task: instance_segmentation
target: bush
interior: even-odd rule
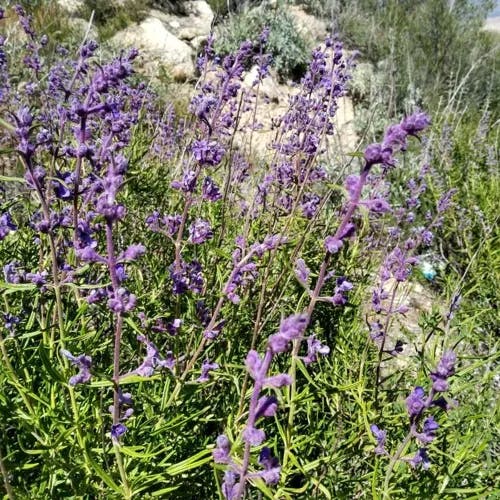
[[[266,47],[266,51],[273,56],[273,65],[282,78],[299,79],[305,70],[308,56],[308,45],[298,32],[293,19],[287,12],[285,7],[279,7],[273,10],[258,8],[230,16],[219,28],[219,36],[215,49],[223,54],[234,52],[244,40],[256,40],[265,28],[269,28],[270,32]]]

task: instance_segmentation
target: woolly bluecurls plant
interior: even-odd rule
[[[429,124],[429,119],[423,112],[405,118],[401,125],[390,126],[382,144],[372,144],[365,149],[364,156],[365,161],[359,176],[349,176],[347,183],[348,200],[341,211],[341,218],[336,231],[325,239],[324,244],[326,252],[314,287],[309,287],[310,271],[303,260],[297,261],[295,272],[298,280],[308,291],[310,298],[309,305],[302,313],[283,320],[278,333],[269,337],[264,357],[260,357],[256,351],[252,350],[247,354],[246,367],[254,383],[250,401],[246,426],[240,435],[245,444],[241,464],[231,455],[231,448],[226,436],[222,435],[219,439],[219,445],[214,452],[215,461],[228,465],[221,491],[227,499],[241,499],[246,489],[246,482],[260,477],[270,484],[278,483],[280,467],[276,458],[269,458],[269,448],[264,448],[264,459],[259,458],[259,463],[265,467],[262,471],[249,472],[251,449],[262,444],[266,434],[255,426],[258,418],[265,415],[274,416],[276,409],[276,401],[260,397],[262,389],[267,386],[278,388],[289,385],[291,389],[289,408],[289,435],[293,437],[293,424],[295,408],[294,396],[296,388],[296,364],[304,334],[311,320],[317,302],[325,299],[321,293],[328,278],[328,272],[332,257],[346,244],[357,230],[352,218],[359,206],[368,206],[378,213],[381,204],[386,205],[382,200],[368,199],[363,198],[363,192],[372,168],[379,164],[385,169],[395,167],[395,154],[401,150],[405,150],[407,135],[416,135],[424,130]],[[292,344],[292,363],[289,374],[267,376],[274,356],[278,353],[287,351]],[[313,336],[308,338],[308,352],[305,358],[308,362],[315,360],[318,353],[328,354],[329,349]],[[353,287],[343,278],[337,284],[334,297],[328,300],[335,304],[344,304],[343,294]],[[285,444],[285,460],[293,445],[293,438]]]
[[[413,468],[428,469],[431,465],[427,447],[435,438],[439,425],[431,412],[434,407],[446,411],[457,406],[456,400],[448,401],[442,394],[449,390],[449,378],[455,374],[456,354],[452,351],[445,351],[435,369],[429,376],[432,383],[431,388],[427,391],[422,386],[417,386],[406,399],[406,407],[409,419],[410,429],[407,435],[392,455],[386,448],[387,432],[375,424],[371,424],[371,431],[377,443],[374,452],[378,455],[389,457],[390,462],[386,472],[384,491],[388,491],[389,484],[395,464],[399,461],[407,462]],[[419,449],[411,456],[403,456],[413,439]]]

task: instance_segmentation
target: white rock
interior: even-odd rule
[[[175,80],[183,81],[194,76],[195,69],[193,61],[193,51],[189,45],[180,40],[169,31],[161,20],[155,17],[148,17],[138,25],[130,26],[124,30],[118,33],[111,39],[111,43],[117,47],[137,47],[143,54],[143,59],[148,61],[144,67],[145,71],[152,76],[157,76],[160,69],[161,65],[166,66],[171,69],[171,73]]]
[[[326,23],[320,19],[304,11],[302,7],[298,5],[291,5],[288,10],[295,22],[298,31],[303,37],[312,41],[313,42],[319,42],[324,40],[328,32]]]
[[[277,83],[277,77],[274,70],[271,70],[270,75],[263,79],[259,86],[259,92],[268,98],[272,101],[278,103],[281,97],[283,99],[284,92]],[[254,86],[254,82],[257,80],[258,74],[258,66],[254,66],[246,73],[243,83],[245,87],[250,88]]]
[[[208,3],[202,0],[191,0],[183,3],[183,9],[186,15],[177,15],[158,10],[151,10],[148,16],[160,19],[177,38],[186,41],[191,41],[200,37],[207,37],[211,31],[212,23],[214,18],[214,14]]]

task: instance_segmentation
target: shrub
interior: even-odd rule
[[[292,17],[287,11],[285,7],[279,7],[273,10],[265,9],[261,7],[230,16],[219,28],[219,38],[216,44],[216,50],[224,54],[230,53],[237,49],[240,43],[246,40],[256,39],[265,27],[269,28],[269,35],[266,47],[266,51],[273,56],[273,65],[282,78],[298,79],[303,73],[306,67],[308,52],[307,43],[298,32]]]

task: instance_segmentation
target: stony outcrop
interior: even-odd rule
[[[194,0],[183,3],[183,15],[174,14],[158,10],[150,10],[149,16],[154,17],[162,21],[168,30],[179,39],[192,45],[195,49],[199,48],[201,42],[206,39],[211,31],[212,25],[214,18],[214,14],[208,3],[202,0]]]
[[[164,23],[159,18],[150,16],[139,24],[130,26],[116,34],[109,42],[113,45],[120,48],[127,47],[137,47],[141,52],[144,72],[151,76],[157,76],[162,67],[167,69],[175,80],[182,81],[194,77],[195,69],[193,61],[194,51],[187,43],[179,39],[167,29]]]

